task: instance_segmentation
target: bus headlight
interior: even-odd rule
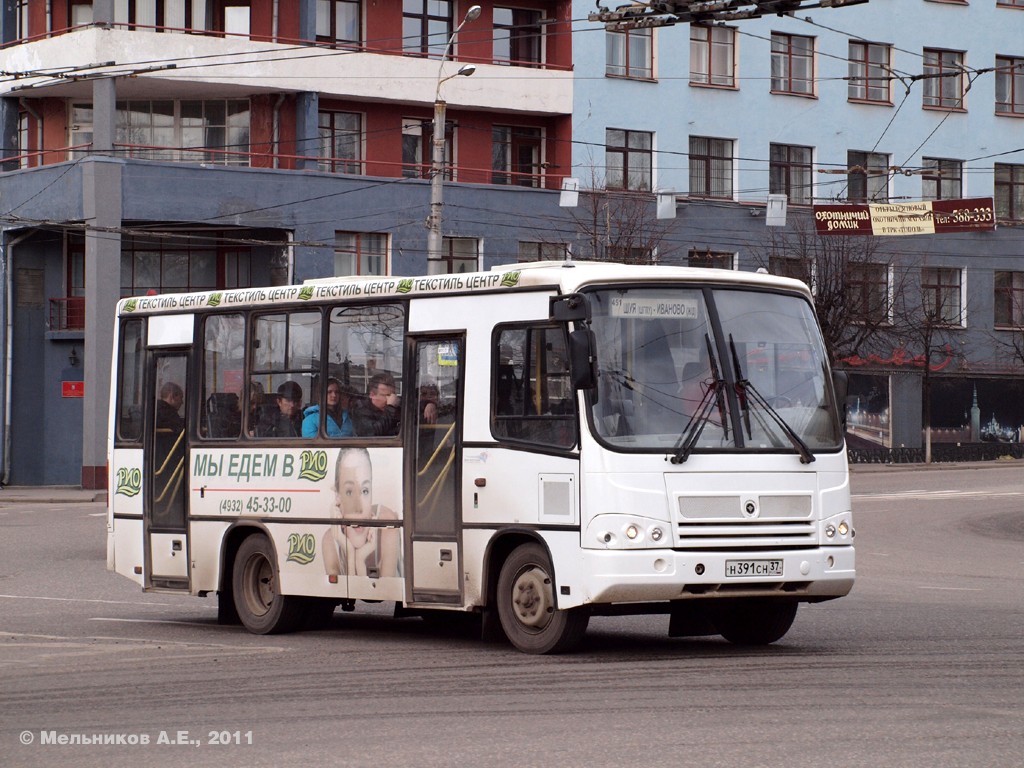
[[[611,513],[596,516],[587,527],[583,542],[594,542],[588,546],[596,546],[602,549],[652,549],[666,546],[671,540],[669,534],[671,529],[666,521],[633,515]]]
[[[846,536],[849,531],[849,525],[845,520],[840,523],[838,527],[838,531],[841,536]]]
[[[655,525],[650,532],[651,541],[660,542],[664,534],[661,528]]]
[[[825,529],[825,533],[826,537],[830,538],[834,538],[836,533],[836,528],[833,524],[828,524]]]
[[[636,525],[631,524],[626,527],[625,532],[625,536],[630,540],[635,540],[639,534],[639,531]]]

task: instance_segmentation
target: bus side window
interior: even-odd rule
[[[244,315],[237,314],[213,315],[206,318],[203,329],[201,414],[199,421],[199,433],[202,438],[219,439],[238,438],[241,432],[241,417],[239,397],[244,379],[244,346],[245,330]]]
[[[143,434],[143,380],[146,360],[143,336],[144,320],[140,318],[126,320],[122,325],[118,367],[120,374],[117,384],[117,441],[129,443],[141,442]]]
[[[495,334],[492,373],[492,433],[495,438],[529,442],[558,447],[569,448],[576,443],[577,425],[574,392],[570,382],[565,328],[558,326],[504,326]]]

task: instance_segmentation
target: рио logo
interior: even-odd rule
[[[396,290],[397,293],[403,294],[411,292],[413,288],[413,279],[403,279],[398,282]]]
[[[208,298],[208,306],[214,307],[219,306],[222,300],[222,292],[213,292]]]
[[[513,287],[519,284],[521,272],[519,271],[505,273],[502,277],[501,282],[502,287]]]
[[[307,565],[315,559],[316,549],[315,539],[312,533],[301,534],[297,533],[291,533],[288,538],[288,550],[287,561],[293,561],[303,565]]]
[[[313,286],[303,286],[298,295],[298,299],[303,301],[310,300],[313,296]]]
[[[142,471],[138,468],[118,468],[116,476],[116,487],[115,494],[124,495],[128,497],[133,497],[139,494],[141,490],[142,478]]]
[[[328,466],[328,459],[326,450],[303,450],[300,455],[300,465],[299,478],[315,482],[322,480],[326,477]]]

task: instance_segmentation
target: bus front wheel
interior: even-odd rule
[[[301,598],[281,595],[279,591],[279,576],[274,549],[268,538],[261,534],[254,534],[244,539],[237,552],[233,569],[233,589],[235,606],[242,624],[251,632],[257,634],[272,634],[288,632],[296,628],[303,617]]]
[[[770,644],[782,638],[788,631],[794,622],[798,606],[797,601],[778,599],[766,600],[738,600],[726,606],[720,606],[714,615],[714,626],[725,639],[734,644],[754,646]]]
[[[516,547],[502,566],[497,585],[497,607],[501,626],[509,640],[520,651],[534,654],[557,653],[570,650],[582,641],[590,616],[582,609],[556,610],[550,559],[543,547],[533,542]]]

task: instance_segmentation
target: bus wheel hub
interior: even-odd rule
[[[533,627],[541,628],[547,624],[554,609],[550,583],[550,580],[544,572],[535,567],[525,571],[518,576],[513,587],[513,602],[517,616],[524,625]]]

